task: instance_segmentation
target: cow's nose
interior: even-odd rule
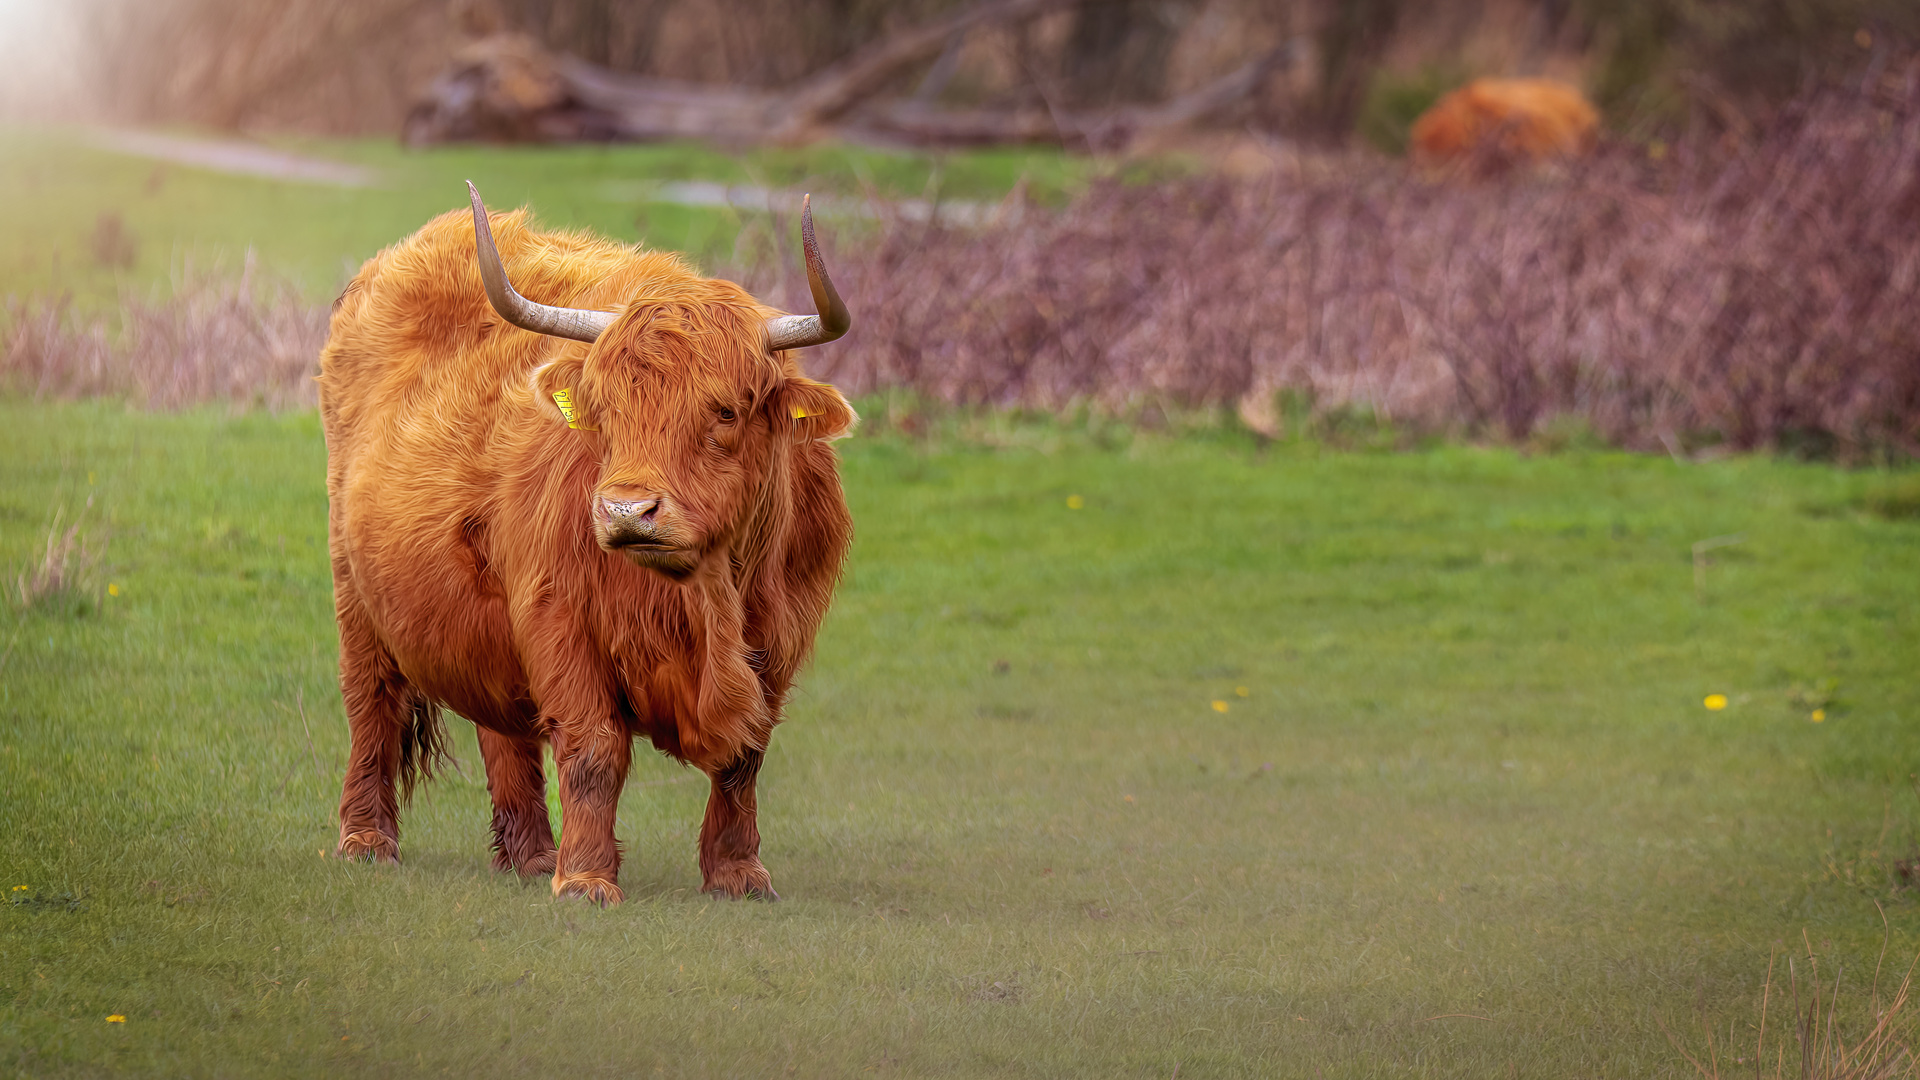
[[[646,497],[634,499],[616,499],[603,496],[600,502],[609,521],[618,522],[622,521],[635,524],[643,522],[652,523],[655,519],[661,503],[659,497]]]
[[[672,545],[675,541],[670,519],[671,511],[664,496],[646,495],[631,498],[603,495],[598,498],[598,508],[602,526],[602,543],[611,548],[642,546]]]

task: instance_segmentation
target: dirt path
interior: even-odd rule
[[[143,131],[107,129],[90,133],[88,142],[110,151],[223,173],[352,188],[373,186],[380,178],[375,169],[293,154],[248,141],[179,136]],[[623,181],[605,184],[602,194],[611,199],[764,211],[775,205],[797,207],[801,192],[698,180],[661,182]],[[936,215],[947,224],[975,225],[995,213],[995,205],[965,201],[947,201],[936,204],[920,199],[904,199],[891,204],[891,212],[911,221],[928,221]],[[867,199],[820,196],[813,201],[820,213],[867,217],[879,216],[877,210]]]
[[[737,210],[763,212],[781,208],[796,213],[803,192],[799,189],[774,189],[756,185],[694,180],[690,181],[609,181],[600,186],[600,193],[611,201],[663,203],[688,206],[729,207]],[[976,225],[988,219],[998,208],[996,204],[956,200],[934,203],[920,199],[901,199],[885,204],[886,213],[917,222],[931,221],[936,213],[943,224]],[[869,198],[813,195],[812,204],[817,214],[874,218],[882,216],[882,208]]]
[[[367,187],[375,183],[378,175],[370,168],[291,154],[248,141],[185,137],[130,130],[104,130],[92,134],[88,139],[93,145],[115,152],[230,174],[343,187]]]

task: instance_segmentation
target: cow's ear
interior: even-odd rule
[[[543,415],[570,426],[586,426],[579,388],[582,367],[577,361],[555,360],[538,366],[531,375],[531,383],[535,398],[535,406]],[[572,416],[567,415],[568,408],[574,411]]]
[[[776,419],[790,423],[797,437],[805,439],[837,439],[850,433],[858,418],[852,407],[834,386],[795,375],[785,380],[776,398]]]

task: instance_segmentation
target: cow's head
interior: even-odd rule
[[[491,304],[505,320],[527,330],[590,343],[584,357],[571,351],[537,371],[534,379],[541,406],[562,415],[552,395],[565,390],[572,412],[565,422],[596,431],[603,457],[591,500],[592,529],[598,545],[675,579],[686,579],[715,549],[739,550],[742,530],[780,499],[793,443],[843,435],[856,417],[835,387],[805,378],[786,351],[831,341],[846,333],[851,317],[827,275],[814,236],[810,207],[803,203],[802,229],[809,280],[818,315],[776,317],[735,284],[678,273],[664,275],[618,313],[546,306],[525,299],[508,284],[480,195],[470,186],[481,275]]]

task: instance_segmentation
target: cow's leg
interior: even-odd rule
[[[599,719],[584,723],[557,722],[551,731],[562,806],[562,830],[553,885],[554,896],[580,896],[603,907],[623,901],[617,882],[621,853],[614,831],[617,810],[630,762],[632,735],[606,711]]]
[[[341,645],[340,672],[342,692],[350,733],[350,756],[339,809],[340,835],[337,852],[341,858],[397,862],[399,832],[396,781],[402,755],[402,737],[413,707],[408,687],[390,653],[379,642],[366,615],[350,597],[343,595],[336,606]]]
[[[711,789],[700,837],[700,863],[703,876],[703,891],[734,897],[752,896],[773,901],[779,899],[771,885],[770,874],[758,858],[760,838],[757,828],[756,781],[765,752],[749,748],[732,764],[711,772]]]
[[[524,877],[552,874],[556,867],[556,852],[546,798],[545,776],[542,767],[542,743],[536,738],[517,738],[482,727],[477,729],[493,810],[492,824],[494,856],[493,865],[496,870],[514,869]]]

